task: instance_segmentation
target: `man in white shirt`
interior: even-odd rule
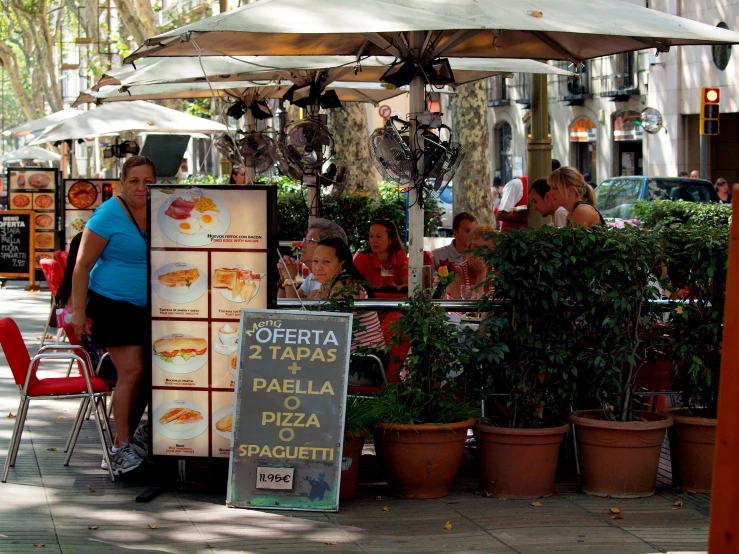
[[[568,211],[561,205],[556,191],[551,188],[546,179],[540,178],[533,182],[529,190],[529,199],[534,210],[544,217],[552,216],[552,225],[556,227],[564,227],[568,225]]]
[[[313,255],[315,248],[320,241],[330,238],[339,237],[348,246],[348,241],[345,231],[335,222],[321,218],[315,218],[309,226],[301,245],[300,261],[310,268],[312,263]],[[282,261],[278,262],[278,268],[283,281],[278,296],[290,298],[297,298],[294,281],[298,272],[298,260],[289,256],[283,256],[284,265]],[[311,272],[297,290],[301,298],[306,298],[314,291],[319,289],[321,285],[313,276]],[[282,288],[284,286],[284,296]]]
[[[527,179],[524,175],[523,177],[510,180],[504,187],[501,200],[496,213],[496,219],[502,222],[501,228],[504,232],[508,230],[526,227],[528,224],[528,216],[526,211],[518,211],[513,208],[520,206],[522,207],[527,205],[528,198],[527,191]]]
[[[453,233],[454,239],[449,245],[436,249],[432,251],[434,269],[438,268],[441,262],[447,260],[457,264],[462,264],[465,260],[463,253],[467,248],[467,239],[470,233],[477,225],[477,221],[475,216],[467,212],[461,212],[454,217],[453,222]]]

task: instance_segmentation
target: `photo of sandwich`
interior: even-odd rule
[[[222,406],[215,410],[212,416],[212,423],[211,425],[212,433],[230,441],[231,439],[234,425],[233,416],[233,403]]]
[[[264,274],[256,273],[250,268],[242,266],[235,266],[231,268],[217,268],[214,272],[211,286],[215,289],[219,289],[224,298],[233,302],[240,303],[246,302],[248,304],[258,291],[260,282]]]
[[[180,393],[176,391],[168,392],[162,394],[183,394],[185,398],[198,398],[198,401],[181,399],[160,401],[154,398],[155,407],[153,413],[154,432],[158,434],[173,440],[185,440],[195,438],[208,429],[209,424],[207,411],[202,406],[203,401],[207,402],[207,397],[201,393]]]
[[[152,277],[153,291],[161,298],[169,302],[181,304],[195,301],[205,293],[207,288],[207,280],[200,269],[192,264],[183,262],[168,263],[154,271]]]
[[[175,336],[160,339],[155,341],[153,347],[154,353],[161,359],[168,363],[178,363],[174,360],[179,357],[186,362],[195,356],[204,355],[207,350],[207,343],[206,339],[173,335]]]
[[[170,373],[190,373],[201,369],[207,362],[208,343],[206,339],[182,334],[175,334],[156,339],[152,346],[152,360],[156,367]]]
[[[232,415],[230,412],[229,414],[219,419],[216,423],[216,429],[222,432],[232,432]]]
[[[159,419],[159,423],[167,425],[172,422],[176,424],[186,424],[198,422],[204,419],[202,413],[199,411],[187,408],[171,408]]]

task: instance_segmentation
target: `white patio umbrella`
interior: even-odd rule
[[[26,146],[19,149],[12,151],[0,156],[0,162],[6,163],[10,161],[27,160],[58,161],[61,159],[61,155],[35,146]]]
[[[53,113],[47,116],[32,120],[24,124],[8,129],[2,133],[6,136],[24,136],[34,132],[43,130],[60,122],[80,115],[82,112],[76,109],[68,109]]]
[[[253,81],[225,81],[209,83],[200,81],[135,85],[122,87],[116,86],[105,86],[96,91],[92,90],[83,92],[74,102],[75,106],[92,102],[100,104],[114,102],[141,100],[184,99],[193,98],[238,98],[255,97],[260,99],[281,98],[291,88],[290,84],[260,85]],[[328,86],[326,90],[335,90],[340,101],[345,102],[368,102],[376,105],[388,99],[408,92],[408,88],[388,89],[377,83],[363,83],[335,82]]]
[[[215,56],[195,59],[177,57],[145,58],[136,62],[135,66],[127,65],[105,74],[91,90],[96,91],[106,86],[126,86],[197,81],[205,81],[205,75],[211,83],[234,81],[255,81],[259,84],[286,80],[299,85],[312,80],[317,70],[327,71],[326,84],[337,81],[350,82],[379,83],[382,76],[391,64],[395,61],[393,57],[368,57],[357,61],[356,56],[273,56],[267,57],[233,56]],[[454,84],[463,84],[501,73],[539,73],[573,75],[571,72],[533,60],[507,59],[456,58],[449,61],[454,73]],[[280,68],[277,72],[269,67]]]
[[[261,0],[150,38],[125,61],[131,61],[144,56],[199,56],[352,55],[375,54],[408,57],[413,49],[401,34],[416,31],[425,33],[422,44],[415,48],[423,56],[546,59],[567,59],[577,62],[590,58],[653,47],[663,51],[677,45],[727,43],[739,43],[739,34],[618,0],[531,0],[377,0],[323,0],[317,3],[300,0]]]
[[[190,115],[157,105],[142,101],[136,101],[125,104],[109,104],[88,111],[76,117],[58,124],[40,135],[32,144],[39,144],[64,140],[115,134],[125,131],[137,131],[155,133],[188,133],[192,132],[205,133],[223,132],[227,130],[223,124]]]
[[[381,0],[322,0],[318,3],[299,0],[261,0],[150,38],[125,61],[130,62],[142,57],[174,56],[179,57],[283,55],[348,55],[360,58],[366,55],[390,55],[422,66],[439,57],[513,58],[581,61],[590,58],[648,48],[664,51],[675,45],[739,43],[739,34],[730,31],[616,0],[519,0]],[[409,219],[410,289],[420,282],[422,259],[423,214],[416,189],[411,187]],[[410,113],[423,112],[423,78],[417,74],[410,83]],[[410,148],[418,152],[415,122],[411,119]]]

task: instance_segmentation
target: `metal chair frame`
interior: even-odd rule
[[[108,446],[105,436],[104,428],[110,429],[104,402],[100,407],[99,403],[108,392],[97,393],[93,391],[90,379],[91,365],[89,355],[78,346],[66,345],[45,345],[30,361],[24,384],[20,391],[21,397],[14,427],[3,472],[2,483],[6,482],[10,466],[14,467],[31,399],[43,399],[78,398],[82,400],[68,444],[71,448],[65,459],[64,466],[68,465],[88,404],[95,418],[100,439],[111,480],[115,480],[109,455]],[[41,361],[50,359],[78,361],[85,368],[84,375],[87,387],[87,392],[68,394],[29,396],[28,389],[32,374],[37,371]],[[57,353],[52,351],[67,351],[63,353]],[[84,358],[80,356],[77,352],[84,354]],[[98,412],[98,406],[103,413]],[[46,352],[52,350],[51,354]]]

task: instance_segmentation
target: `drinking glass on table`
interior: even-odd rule
[[[382,267],[381,270],[381,282],[383,287],[392,286],[395,284],[393,278],[393,272],[392,268],[386,268]]]
[[[460,285],[460,295],[463,300],[471,300],[475,299],[475,293],[473,285]]]

